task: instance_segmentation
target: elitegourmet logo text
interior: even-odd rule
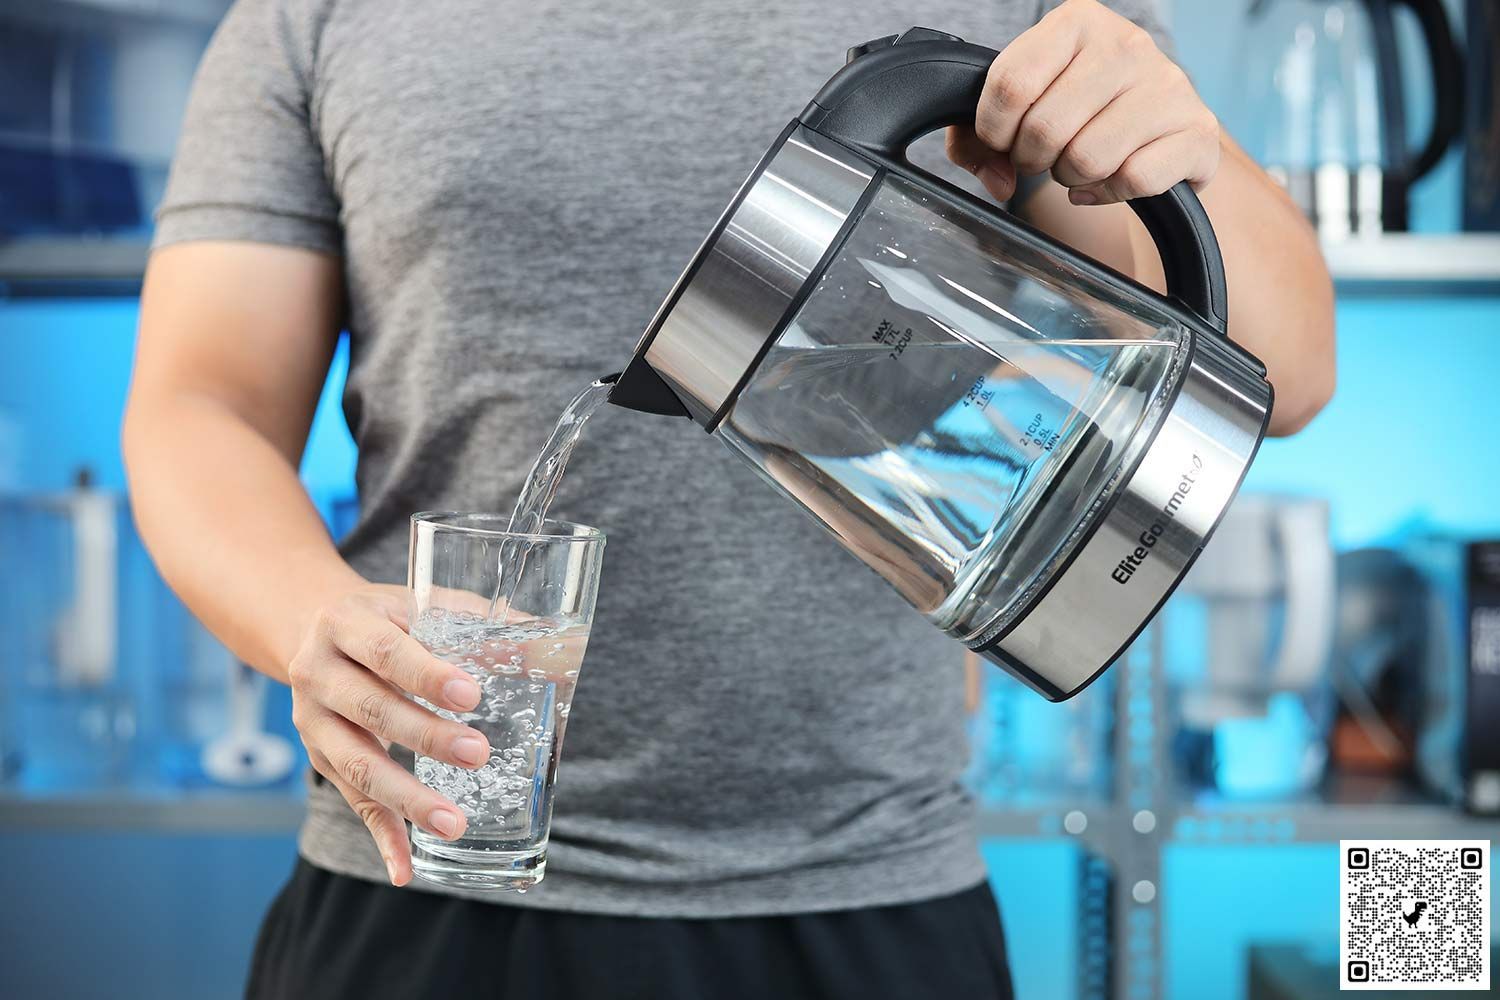
[[[1176,488],[1159,515],[1138,537],[1138,545],[1120,561],[1111,574],[1111,579],[1120,584],[1127,584],[1140,566],[1151,554],[1154,547],[1164,533],[1168,524],[1176,518],[1180,509],[1197,482],[1203,466],[1200,456],[1193,453],[1191,468],[1183,473]]]

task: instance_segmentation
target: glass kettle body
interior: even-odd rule
[[[716,435],[940,628],[1055,701],[1072,695],[1105,669],[1148,621],[1196,555],[1235,492],[1264,431],[1272,397],[1261,365],[1223,337],[1225,297],[1222,263],[1206,216],[1187,185],[1133,205],[1162,250],[1172,298],[1157,295],[906,163],[907,143],[940,126],[972,120],[992,51],[923,28],[852,49],[850,62],[771,146],[662,306],[612,393],[611,402],[646,411],[687,416]]]

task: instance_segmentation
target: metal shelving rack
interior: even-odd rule
[[[1376,839],[1500,839],[1500,819],[1475,817],[1423,797],[1413,789],[1386,780],[1340,779],[1332,781],[1315,797],[1279,802],[1242,803],[1189,795],[1177,784],[1169,748],[1170,731],[1164,682],[1162,629],[1150,627],[1115,668],[1119,677],[1115,695],[1113,793],[1110,798],[1048,808],[1012,811],[989,809],[981,813],[980,835],[991,838],[1064,836],[1078,840],[1083,851],[1080,925],[1083,956],[1076,991],[1081,1000],[1154,1000],[1162,996],[1164,961],[1160,884],[1161,858],[1167,846],[1185,844],[1239,844],[1273,846],[1294,843],[1330,843],[1354,836]]]
[[[196,792],[124,790],[73,795],[45,795],[16,791],[0,792],[0,832],[55,831],[122,831],[171,834],[288,834],[297,831],[306,808],[305,796],[284,788],[264,791],[206,791]]]

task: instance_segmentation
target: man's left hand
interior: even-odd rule
[[[1067,0],[1009,45],[991,64],[973,128],[955,127],[947,131],[948,158],[977,175],[991,195],[1001,202],[1014,196],[1017,176],[1050,172],[1076,205],[1106,204],[1162,193],[1184,179],[1200,190],[1213,178],[1221,158],[1218,120],[1201,101],[1184,71],[1158,48],[1149,33],[1095,0]]]

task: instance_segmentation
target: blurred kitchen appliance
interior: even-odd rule
[[[1427,642],[1427,585],[1420,572],[1400,553],[1389,548],[1367,548],[1340,554],[1337,561],[1338,595],[1337,625],[1333,656],[1333,677],[1342,710],[1335,723],[1332,745],[1332,764],[1341,772],[1404,776],[1412,769],[1423,694],[1422,668]]]
[[[1425,688],[1417,760],[1420,776],[1436,791],[1475,814],[1500,815],[1500,541],[1466,541],[1427,537],[1411,544],[1410,553],[1431,583],[1427,654],[1424,666]]]
[[[6,782],[19,771],[21,757],[15,703],[20,673],[18,651],[5,643],[0,643],[0,783]],[[0,498],[12,495],[19,485],[21,434],[19,425],[6,411],[0,411]],[[0,574],[0,635],[8,635],[2,628],[15,619],[11,609],[13,590],[19,583]],[[0,570],[8,569],[3,547],[9,540],[4,525],[8,512],[4,510],[5,501],[0,500]]]
[[[290,741],[264,730],[267,678],[247,665],[231,659],[227,664],[229,725],[227,731],[204,747],[202,762],[203,771],[216,783],[233,786],[267,785],[283,780],[292,774],[295,768],[295,754]]]
[[[1500,232],[1500,3],[1495,0],[1469,0],[1466,10],[1467,62],[1468,70],[1463,221],[1465,231]]]
[[[109,785],[121,781],[129,770],[136,732],[136,702],[120,676],[121,602],[121,538],[129,532],[123,503],[117,494],[94,488],[89,470],[81,470],[74,488],[57,494],[11,496],[0,502],[4,541],[0,546],[7,595],[3,633],[12,676],[10,714],[14,722],[25,784],[47,788]]]
[[[161,656],[149,692],[159,703],[149,722],[160,730],[147,734],[156,744],[163,779],[176,787],[210,784],[249,786],[273,784],[290,776],[295,768],[295,754],[289,741],[264,730],[267,679],[241,662],[162,586],[160,590],[165,612]]]
[[[663,304],[609,397],[617,406],[690,418],[715,435],[941,630],[1055,701],[1080,691],[1122,653],[1176,585],[1212,531],[1258,448],[1272,400],[1263,365],[1228,340],[1224,266],[1208,217],[1188,184],[1130,203],[1155,240],[1167,274],[1165,297],[1136,284],[913,165],[904,154],[909,143],[948,124],[972,123],[994,51],[928,28],[864,43],[772,144]]]
[[[1242,132],[1250,152],[1283,184],[1327,241],[1409,229],[1409,189],[1436,166],[1462,129],[1464,88],[1462,61],[1441,0],[1255,0],[1248,15]],[[1416,16],[1426,48],[1433,105],[1431,128],[1416,149],[1409,145],[1402,57],[1395,9],[1404,6]]]
[[[1169,609],[1167,621],[1168,675],[1175,693],[1179,730],[1176,742],[1178,755],[1194,782],[1234,797],[1261,797],[1294,794],[1312,789],[1323,776],[1334,699],[1328,669],[1335,628],[1335,561],[1330,541],[1328,504],[1320,499],[1247,495],[1232,503],[1212,543],[1207,546]]]

